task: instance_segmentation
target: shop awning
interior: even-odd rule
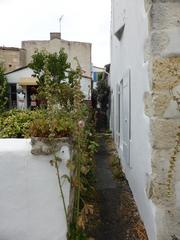
[[[28,77],[24,78],[21,78],[18,82],[18,84],[23,86],[32,85],[37,85],[37,80],[39,79],[32,77]]]

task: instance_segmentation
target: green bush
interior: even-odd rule
[[[73,131],[75,127],[75,123],[76,124],[74,120],[73,113],[63,112],[60,114],[54,114],[51,119],[46,113],[45,113],[38,116],[38,118],[34,119],[30,125],[29,131],[29,135],[35,137],[54,137],[56,138],[67,137],[73,134]],[[46,116],[43,115],[46,114]]]
[[[22,110],[13,109],[4,113],[0,115],[0,138],[22,138],[26,137],[27,138],[32,136],[37,137],[49,137],[53,133],[55,137],[65,137],[69,136],[73,134],[73,130],[75,127],[75,122],[74,118],[73,113],[63,112],[59,114],[54,115],[52,119],[49,119],[47,115],[47,110],[38,110],[34,111],[26,110],[22,111]]]
[[[25,110],[23,111],[14,109],[9,111],[8,111],[0,115],[0,138],[19,138],[28,137],[30,136],[29,131],[30,126],[33,120],[37,118],[43,114],[43,112],[39,110],[40,111],[35,111]]]
[[[7,108],[8,96],[8,85],[7,78],[6,78],[4,73],[4,69],[0,66],[0,113],[2,113]]]

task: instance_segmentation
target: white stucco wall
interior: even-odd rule
[[[6,75],[8,82],[9,83],[13,84],[14,82],[14,84],[19,82],[22,78],[31,77],[33,73],[33,70],[27,67],[23,68],[21,68],[14,71],[6,74]]]
[[[131,107],[130,112],[130,126],[131,130],[130,151],[130,167],[123,158],[123,153],[119,147],[117,147],[121,158],[123,167],[131,188],[141,216],[146,228],[148,236],[150,240],[156,240],[155,211],[155,207],[150,199],[148,199],[146,192],[149,182],[149,177],[152,171],[151,168],[151,149],[149,137],[149,119],[144,113],[144,93],[150,89],[148,75],[148,62],[145,61],[144,54],[144,45],[145,41],[148,36],[148,19],[145,10],[143,0],[138,0],[134,1],[128,0],[112,0],[112,11],[111,34],[111,78],[110,82],[112,93],[111,121],[111,125],[116,143],[117,143],[116,132],[116,127],[118,123],[117,108],[117,84],[119,84],[125,73],[129,70],[130,72],[131,85],[130,96],[131,94],[130,103]],[[126,24],[120,42],[114,34],[124,25],[122,24]]]
[[[55,168],[51,166],[49,162],[52,158],[51,156],[36,156],[31,154],[31,148],[30,139],[0,139],[0,240],[66,240],[66,224],[62,201],[59,190],[57,177]],[[69,184],[66,180],[63,186],[66,204],[69,202],[69,194],[70,188]],[[69,173],[63,161],[60,166],[60,172],[61,176]]]

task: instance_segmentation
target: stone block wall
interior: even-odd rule
[[[11,47],[0,47],[0,64],[5,68],[5,72],[9,72],[21,67],[25,66],[25,50],[23,49]]]
[[[152,157],[152,177],[150,191],[149,195],[157,207],[156,215],[157,233],[157,240],[165,240],[180,239],[180,154],[178,153],[174,154],[175,146],[177,145],[177,135],[180,130],[180,112],[178,108],[178,105],[173,96],[180,97],[180,14],[180,0],[146,0],[145,3],[146,10],[149,17],[149,39],[147,40],[146,47],[148,44],[148,51],[149,73],[151,89],[151,93],[146,93],[145,98],[145,112],[150,118]],[[176,157],[175,169],[173,172],[170,197],[168,194],[168,190],[167,186],[168,180],[168,172],[170,165],[170,160],[173,155]]]

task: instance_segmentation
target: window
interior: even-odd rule
[[[129,167],[130,165],[130,150],[131,130],[131,86],[130,75],[130,71],[128,70],[124,75],[120,82],[118,90],[117,99],[117,120],[118,118],[117,125],[117,138],[118,148],[124,160]]]
[[[113,138],[115,138],[115,134],[114,123],[114,113],[115,115],[114,107],[115,109],[114,104],[114,97],[112,93],[111,94],[111,106],[110,104],[111,112],[111,128],[112,130]]]
[[[120,121],[121,111],[121,99],[120,90],[120,86],[118,83],[117,88],[117,112],[116,110],[117,114],[116,119],[117,119],[116,124],[116,143],[119,149],[120,143],[120,131],[121,133],[120,129],[121,119]]]
[[[17,107],[17,93],[16,84],[10,84],[9,89],[9,102],[10,108],[14,108]]]
[[[119,146],[122,152],[123,150],[123,123],[122,125],[123,121],[123,78],[120,82],[120,111],[119,115],[120,113],[119,119],[120,117],[120,146]]]

